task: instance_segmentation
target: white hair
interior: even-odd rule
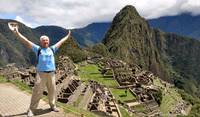
[[[49,41],[49,37],[45,35],[43,35],[40,37],[40,41],[42,41],[44,39],[48,39]]]

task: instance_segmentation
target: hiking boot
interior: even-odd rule
[[[51,107],[51,111],[57,112],[61,111],[56,107]]]
[[[29,109],[27,113],[27,116],[30,117],[34,117],[34,116],[33,112]]]

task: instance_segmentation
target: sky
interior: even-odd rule
[[[32,28],[43,25],[55,25],[63,27],[68,29],[71,28],[78,28],[83,27],[95,22],[111,22],[114,17],[123,7],[127,5],[131,5],[135,6],[141,16],[147,19],[151,19],[158,18],[164,16],[171,16],[176,15],[187,12],[191,13],[193,15],[200,15],[200,0],[0,0],[0,19],[13,19],[19,21]]]

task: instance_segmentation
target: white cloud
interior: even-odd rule
[[[16,0],[1,0],[0,3],[0,10],[1,8],[0,12],[1,14],[4,13],[9,13],[16,12],[14,11],[20,12],[22,8],[22,0],[20,2],[16,2]]]
[[[27,25],[34,27],[40,25],[56,25],[61,26],[67,28],[78,27],[82,27],[88,24],[95,22],[103,22],[112,21],[112,20],[116,13],[126,5],[131,4],[129,5],[134,5],[142,16],[149,19],[169,15],[176,15],[185,12],[190,12],[194,15],[200,14],[200,0],[50,0],[1,0],[0,5],[0,14],[12,14],[16,15],[16,19],[23,22]]]
[[[32,27],[32,24],[25,21],[24,20],[24,19],[19,16],[16,16],[15,20],[20,22],[26,24],[26,26]]]
[[[194,15],[199,15],[200,13],[200,0],[187,0],[187,2],[186,2],[182,5],[182,9],[183,9],[188,12],[190,12]]]

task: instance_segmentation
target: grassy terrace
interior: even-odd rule
[[[141,105],[138,105],[131,108],[133,109],[137,112],[145,112],[145,107],[142,103]]]
[[[170,86],[165,87],[162,85],[159,79],[155,79],[154,82],[155,85],[158,86],[162,87],[163,88],[162,93],[163,91],[162,96],[163,96],[162,101],[160,107],[161,112],[167,117],[168,115],[169,117],[169,113],[170,111],[175,105],[178,101],[182,101],[182,97],[181,96],[176,89],[177,88],[168,87]]]
[[[159,78],[155,78],[153,83],[155,84],[153,85],[159,86],[163,93],[162,94],[163,97],[162,100],[160,107],[161,112],[167,117],[169,114],[169,113],[174,107],[177,102],[182,100],[181,96],[176,89],[167,85],[167,87],[166,87],[160,82]],[[107,86],[118,86],[118,83],[114,80],[110,78],[105,78],[98,70],[98,66],[93,64],[88,64],[84,66],[79,66],[79,74],[82,80],[86,80],[84,81],[90,80],[94,80],[98,82]],[[135,100],[136,98],[134,95],[133,96],[129,90],[127,90],[127,95],[126,97],[125,90],[127,89],[118,89],[114,87],[110,87],[110,90],[115,98],[117,99],[115,100],[121,100],[119,101],[124,102],[128,100]],[[139,106],[134,107],[134,111],[135,110],[139,112],[143,112],[145,111],[145,107],[143,105],[139,105]],[[128,117],[128,112],[122,107],[120,107],[120,110],[123,116]]]
[[[129,112],[128,114],[127,109],[126,111],[123,107],[119,106],[119,109],[122,115],[122,117],[130,117]]]
[[[161,111],[162,112],[167,115],[168,113],[169,115],[169,111],[174,107],[177,102],[182,100],[182,98],[181,97],[175,89],[169,88],[167,93],[164,93],[161,105],[160,107]]]
[[[92,80],[96,81],[102,84],[107,86],[114,87],[118,86],[118,83],[114,80],[112,79],[114,78],[108,77],[104,77],[100,72],[98,69],[99,69],[97,65],[91,64],[87,64],[89,65],[81,66],[79,64],[78,68],[79,66],[79,71],[78,73],[81,78],[81,80],[85,81]]]
[[[117,89],[111,88],[111,91],[113,95],[116,99],[116,100],[120,100],[122,102],[129,100],[136,100],[136,98],[128,89],[127,91],[127,95],[125,94],[125,90],[127,89]]]
[[[84,66],[82,66],[78,65],[79,69],[78,73],[81,78],[81,80],[87,81],[89,80],[93,80],[98,82],[111,88],[110,89],[110,90],[115,98],[117,99],[115,100],[120,100],[122,102],[130,100],[135,100],[136,98],[128,89],[127,91],[127,95],[126,97],[125,90],[127,89],[117,89],[118,85],[117,81],[115,80],[111,77],[108,76],[110,75],[104,76],[102,75],[98,69],[100,68],[96,65],[92,64],[88,64]],[[119,106],[120,111],[123,117],[128,117],[130,116],[128,112],[121,106]]]

